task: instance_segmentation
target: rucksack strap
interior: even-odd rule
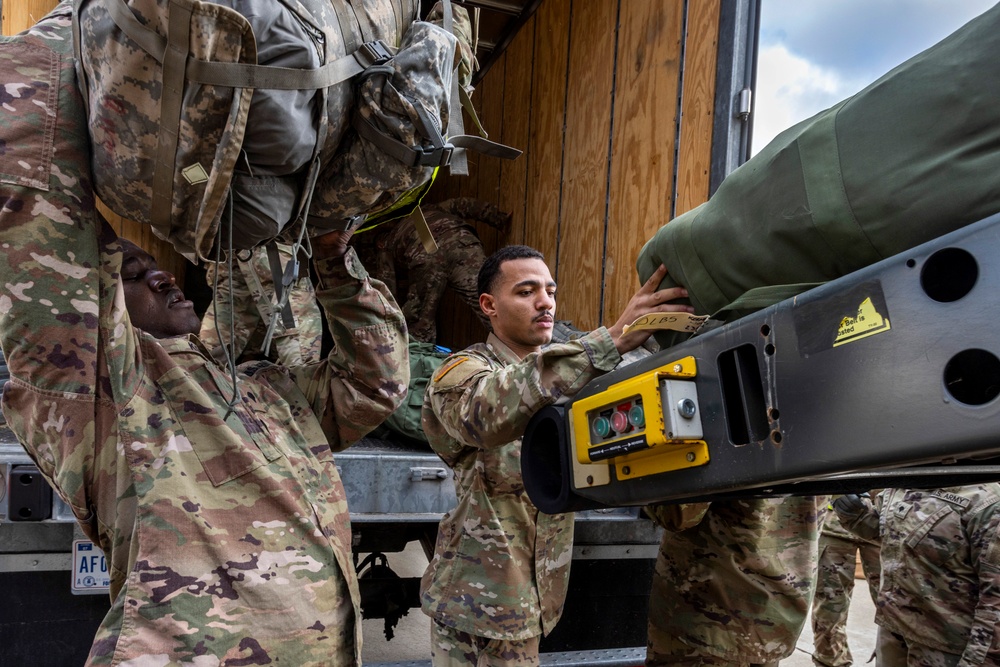
[[[315,69],[303,69],[266,66],[248,63],[235,63],[208,61],[190,58],[187,48],[189,34],[191,11],[187,3],[171,0],[169,43],[173,47],[168,54],[168,39],[140,23],[123,0],[116,0],[107,6],[111,17],[117,26],[146,52],[166,67],[168,56],[178,65],[183,64],[178,71],[184,75],[181,79],[201,84],[237,88],[262,88],[278,90],[310,90],[330,87],[356,76],[369,67],[383,63],[392,58],[394,49],[378,40],[359,45],[349,44],[349,54]],[[351,39],[345,34],[345,42],[354,42],[354,32],[349,30]],[[344,3],[334,3],[341,8]]]
[[[433,145],[429,148],[410,146],[382,132],[369,120],[359,113],[354,114],[353,124],[359,135],[374,144],[382,151],[408,166],[441,167],[451,165],[456,149],[471,149],[483,154],[503,159],[511,160],[521,155],[521,150],[471,135],[461,135],[445,139],[421,105],[413,105],[419,120],[419,128],[426,139]]]
[[[295,322],[291,307],[291,302],[288,298],[283,299],[284,293],[291,287],[291,283],[286,285],[284,273],[281,263],[277,245],[274,241],[267,243],[266,250],[276,298],[279,305],[283,303],[281,307],[281,320],[287,331],[295,328]],[[294,256],[288,267],[293,269],[293,265],[297,265],[297,260]]]

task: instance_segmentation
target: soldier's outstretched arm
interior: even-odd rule
[[[99,389],[108,383],[107,356],[114,345],[113,336],[102,337],[100,325],[105,322],[127,324],[123,303],[116,311],[111,270],[101,249],[116,237],[97,215],[91,179],[87,124],[75,77],[71,28],[72,5],[65,2],[29,30],[16,36],[0,38],[0,76],[4,82],[5,99],[0,108],[0,144],[5,148],[0,166],[0,340],[12,378],[2,399],[9,425],[38,465],[80,517],[88,511],[86,480],[95,466],[95,419],[100,406]]]
[[[342,449],[357,441],[387,418],[405,398],[409,379],[409,363],[405,321],[400,309],[384,284],[370,277],[353,250],[347,246],[350,233],[332,232],[312,239],[314,253],[313,262],[318,278],[316,296],[325,313],[335,346],[322,363],[292,369],[298,383],[310,401],[334,450]]]
[[[509,228],[512,216],[511,214],[502,210],[497,206],[489,202],[477,198],[467,197],[457,197],[440,202],[435,205],[439,210],[457,217],[475,220],[488,225],[501,232],[506,232]]]
[[[425,413],[430,406],[437,420],[423,421],[430,442],[449,440],[444,435],[471,446],[481,448],[500,447],[522,436],[529,419],[541,408],[556,402],[563,396],[575,394],[589,381],[614,368],[621,358],[607,329],[602,327],[574,341],[551,345],[539,352],[531,353],[519,362],[499,369],[492,368],[487,361],[474,354],[458,353],[445,360],[429,385],[425,401]]]

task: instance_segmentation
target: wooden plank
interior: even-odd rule
[[[607,185],[611,115],[611,94],[614,77],[615,27],[619,0],[574,0],[572,7],[566,122],[558,254],[559,318],[572,320],[576,327],[587,330],[599,327],[602,270],[607,209]]]
[[[446,293],[439,310],[439,332],[447,331],[448,347],[463,348],[473,343],[485,340],[487,332],[476,314],[449,289]],[[475,107],[485,128],[499,134],[502,130],[505,57],[502,56],[491,68],[491,73],[496,75],[489,80],[485,80],[478,86]],[[467,180],[470,190],[474,189],[476,198],[498,205],[501,163],[497,158],[470,152],[470,176]],[[485,255],[490,255],[498,246],[498,232],[488,225],[472,222],[482,242]],[[466,124],[466,132],[476,132],[472,124]]]
[[[481,105],[477,109],[484,127],[489,133],[501,136],[503,129],[503,105],[505,94],[505,83],[506,57],[502,56],[491,68],[491,73],[495,73],[496,78],[484,82],[480,87],[482,92]],[[478,198],[495,205],[499,205],[499,196],[502,162],[499,158],[476,154],[478,165]],[[487,253],[492,253],[498,246],[498,231],[488,225],[478,224],[476,227]],[[469,132],[474,132],[474,128],[467,128]]]
[[[531,100],[531,126],[528,146],[531,153],[528,171],[525,243],[543,252],[554,275],[558,273],[557,240],[561,191],[561,178],[569,29],[571,0],[548,0],[541,4],[536,14],[534,72],[534,79]]]
[[[504,241],[509,244],[523,244],[525,240],[528,166],[531,158],[529,147],[529,137],[532,110],[530,105],[532,89],[535,35],[535,20],[534,15],[522,28],[512,41],[505,53],[506,64],[504,74],[503,120],[500,141],[525,152],[517,160],[504,162],[501,167],[499,206],[512,214],[511,229]],[[491,78],[494,73],[492,69],[486,78]]]
[[[621,3],[612,140],[611,193],[605,273],[604,322],[615,322],[639,284],[634,268],[637,255],[643,244],[668,218],[673,197],[673,175],[683,11],[683,0],[629,0]]]
[[[706,201],[709,196],[709,176],[711,161],[712,135],[714,116],[714,103],[720,9],[720,2],[696,2],[689,4],[687,38],[685,50],[682,105],[677,176],[677,196],[674,216],[679,215]]]
[[[58,5],[58,0],[10,0],[2,3],[2,34],[7,35],[13,35],[21,32],[31,27]]]

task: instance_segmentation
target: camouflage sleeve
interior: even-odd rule
[[[102,337],[99,324],[115,307],[101,259],[102,227],[95,210],[89,167],[89,143],[86,120],[76,84],[72,53],[71,27],[72,3],[64,2],[25,34],[0,38],[0,98],[0,141],[4,157],[0,164],[0,339],[11,375],[3,397],[4,411],[13,432],[80,518],[85,518],[90,502],[86,485],[97,467],[94,456],[98,385],[109,381],[104,355],[111,343]]]
[[[846,509],[841,497],[833,502],[833,507],[842,527],[852,533],[865,540],[876,541],[880,540],[880,527],[879,512],[869,499],[858,497],[858,505]]]
[[[709,509],[710,502],[694,503],[658,504],[647,506],[644,509],[647,515],[657,524],[669,532],[674,533],[686,530],[699,524]]]
[[[234,259],[232,265],[235,270],[230,271],[228,263],[212,264],[207,265],[206,278],[208,286],[214,289],[213,298],[203,318],[199,337],[209,349],[220,347],[232,337],[236,359],[241,355],[251,335],[261,321],[261,317],[247,281],[241,263]]]
[[[512,215],[504,211],[492,203],[477,198],[465,197],[457,197],[440,202],[434,206],[445,213],[465,219],[472,219],[488,225],[500,231],[507,231]]]
[[[409,379],[409,364],[405,320],[395,301],[383,284],[370,278],[351,248],[344,257],[318,260],[314,263],[319,279],[315,296],[325,312],[334,344],[329,356],[322,362],[290,369],[318,416],[332,448],[338,451],[357,441],[385,420],[405,398]]]
[[[991,495],[988,505],[981,511],[969,513],[970,518],[965,531],[968,536],[971,560],[978,576],[979,594],[968,642],[958,665],[964,667],[1000,664],[1000,500]]]
[[[608,331],[602,327],[575,341],[551,345],[539,352],[530,354],[521,361],[501,368],[492,368],[486,361],[471,355],[460,353],[445,360],[429,385],[425,405],[429,405],[438,422],[427,434],[432,446],[444,457],[457,452],[463,445],[479,448],[499,447],[521,437],[530,418],[541,408],[557,402],[561,397],[573,395],[592,379],[614,368],[621,359]]]

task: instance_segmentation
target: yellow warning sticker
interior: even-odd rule
[[[845,317],[841,320],[833,347],[835,347],[890,330],[891,326],[889,320],[878,312],[870,297],[867,297],[859,306],[856,315]]]
[[[681,312],[661,312],[646,315],[623,327],[623,334],[636,330],[670,330],[691,333],[696,333],[709,318],[708,315],[697,316],[689,313]]]

